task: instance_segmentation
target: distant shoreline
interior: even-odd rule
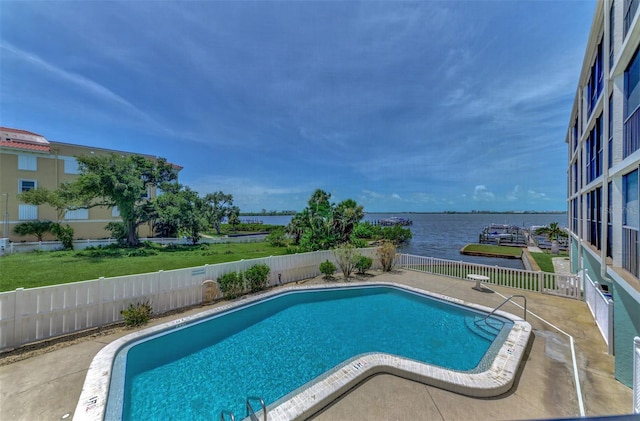
[[[365,212],[365,214],[475,214],[509,214],[520,215],[543,214],[566,214],[568,211],[441,211],[437,212],[421,211],[400,211],[396,212],[390,211],[371,212]],[[270,212],[266,213],[256,212],[244,212],[240,213],[240,216],[288,216],[297,214],[293,211],[284,211],[280,212]]]

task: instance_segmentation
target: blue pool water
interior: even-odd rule
[[[247,396],[261,396],[267,405],[272,403],[355,355],[372,352],[393,354],[458,371],[476,371],[495,339],[511,328],[512,322],[492,319],[491,328],[478,329],[474,321],[481,315],[474,310],[392,287],[368,287],[291,292],[154,337],[125,348],[116,359],[115,369],[120,364],[126,367],[122,405],[108,405],[107,420],[120,416],[125,420],[152,419],[191,420],[218,419],[222,410],[232,411],[238,416],[245,416],[244,401]]]

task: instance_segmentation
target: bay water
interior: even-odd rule
[[[398,248],[400,252],[410,254],[451,260],[522,269],[522,262],[518,259],[504,259],[462,255],[459,251],[468,243],[478,243],[480,234],[484,227],[493,224],[505,224],[528,228],[532,226],[545,226],[556,221],[561,227],[567,226],[567,213],[561,213],[391,213],[366,213],[364,220],[372,222],[391,217],[398,217],[411,220],[413,224],[409,227],[412,233],[412,240]],[[260,219],[264,224],[281,225],[287,225],[292,216],[257,216],[255,217],[244,217],[240,219]]]

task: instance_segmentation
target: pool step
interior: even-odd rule
[[[492,319],[485,319],[482,317],[475,316],[477,317],[465,317],[465,323],[469,330],[475,334],[481,337],[490,341],[493,341],[502,329],[503,323]]]

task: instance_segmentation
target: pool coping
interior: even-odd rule
[[[488,369],[479,373],[458,372],[389,354],[377,353],[361,354],[348,360],[267,407],[269,420],[292,420],[311,416],[369,377],[381,373],[387,373],[472,397],[493,397],[501,395],[511,389],[531,335],[531,324],[515,315],[498,310],[496,314],[513,322],[513,326]],[[404,285],[390,282],[373,282],[369,283],[339,283],[326,285],[288,286],[256,295],[243,297],[222,306],[129,334],[110,343],[95,356],[88,370],[73,420],[93,421],[105,419],[112,367],[116,355],[120,349],[132,342],[161,332],[269,298],[291,292],[309,290],[380,286],[388,286],[432,297],[485,312],[491,312],[492,308]]]

